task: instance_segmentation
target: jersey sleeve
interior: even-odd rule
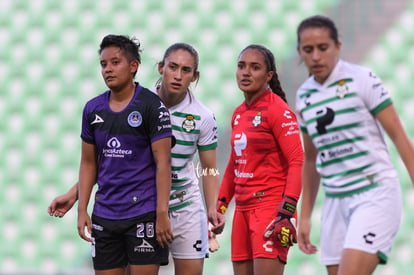
[[[169,111],[159,98],[155,96],[156,98],[153,103],[148,106],[146,114],[148,122],[146,125],[150,140],[154,142],[160,139],[172,136],[172,129]]]
[[[306,97],[306,96],[301,88],[300,87],[296,94],[296,101],[295,99],[296,104],[295,109],[296,107],[296,111],[298,126],[301,132],[306,133],[307,133],[307,130],[305,122],[303,119],[301,112],[304,106],[304,101]]]
[[[366,70],[361,81],[363,81],[362,86],[365,88],[360,91],[360,95],[364,102],[367,107],[372,114],[375,115],[384,108],[392,103],[390,95],[388,91],[384,86],[380,78],[375,75],[372,71]]]
[[[199,139],[197,144],[198,148],[198,150],[203,151],[209,150],[217,148],[218,135],[217,124],[215,118],[213,114],[209,114],[209,115],[204,118],[200,127],[200,134]]]
[[[285,196],[289,196],[298,200],[301,192],[301,176],[303,160],[303,152],[297,119],[293,111],[287,106],[284,108],[279,107],[280,111],[274,117],[273,125],[271,125],[273,133],[279,145],[283,155],[287,163],[287,181],[284,193]]]
[[[91,144],[95,144],[95,138],[94,140],[93,130],[90,123],[89,118],[89,117],[91,114],[89,110],[89,105],[90,104],[86,103],[83,109],[81,127],[81,137],[84,142]]]
[[[228,204],[230,202],[234,195],[235,190],[234,175],[234,162],[232,156],[230,156],[226,169],[223,176],[219,191],[218,199]]]
[[[234,173],[234,166],[233,151],[235,150],[231,150],[230,156],[221,182],[218,199],[223,201],[227,203],[229,203],[233,197],[235,192]],[[234,112],[231,120],[231,124],[233,127],[235,117]],[[231,143],[230,146],[231,148]]]
[[[301,132],[306,133],[307,133],[307,130],[306,125],[303,119],[301,112],[298,110],[296,111],[297,115],[296,117],[297,117],[298,126]]]

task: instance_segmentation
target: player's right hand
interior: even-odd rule
[[[209,230],[210,230],[216,234],[220,234],[223,232],[225,224],[225,216],[217,211],[216,210],[214,207],[213,209],[209,210],[207,214],[209,224],[210,224]]]
[[[71,209],[76,201],[76,198],[73,198],[67,193],[64,194],[59,196],[54,199],[49,205],[47,210],[49,215],[61,218]]]

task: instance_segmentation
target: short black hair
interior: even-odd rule
[[[100,55],[103,50],[104,49],[111,46],[115,46],[120,48],[123,51],[127,58],[129,62],[136,60],[140,63],[141,63],[141,54],[140,54],[142,50],[140,48],[141,46],[139,40],[133,37],[133,38],[123,35],[119,35],[109,34],[104,37],[100,45],[100,48],[98,52]]]

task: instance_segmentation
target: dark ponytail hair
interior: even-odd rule
[[[287,102],[286,95],[281,86],[277,72],[276,67],[276,62],[273,53],[267,48],[261,45],[255,44],[251,44],[242,50],[240,54],[249,49],[253,49],[257,50],[263,54],[267,68],[267,72],[273,71],[273,75],[268,84],[273,93],[277,94],[280,97],[286,102]]]

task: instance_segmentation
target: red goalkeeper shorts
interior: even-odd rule
[[[235,210],[233,221],[231,245],[232,255],[232,261],[238,261],[251,260],[255,258],[269,258],[274,259],[279,258],[280,262],[287,263],[287,256],[289,248],[282,247],[281,243],[275,240],[269,239],[265,239],[263,235],[268,224],[276,217],[277,211],[277,206],[266,206],[266,207],[249,210]]]

